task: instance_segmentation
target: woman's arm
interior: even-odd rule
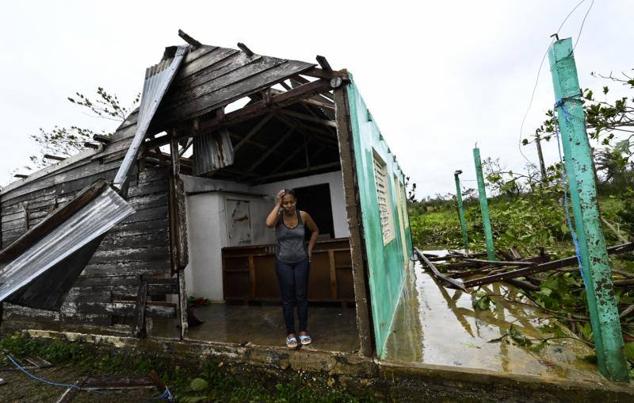
[[[302,219],[305,223],[308,228],[311,232],[311,236],[308,245],[308,252],[309,262],[312,258],[312,251],[316,243],[319,234],[319,230],[316,224],[312,218],[307,212],[301,211]]]
[[[279,215],[281,206],[282,198],[284,194],[284,190],[280,190],[282,191],[279,191],[276,197],[276,203],[275,205],[269,214],[266,219],[266,226],[270,228],[272,228],[276,225],[279,218]]]

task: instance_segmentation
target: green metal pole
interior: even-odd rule
[[[489,260],[496,260],[492,231],[489,214],[488,204],[484,180],[479,149],[475,146],[473,153],[477,178],[479,198],[480,204],[486,244],[487,254]]]
[[[575,222],[575,230],[586,289],[587,300],[600,372],[610,380],[619,381],[628,381],[628,372],[623,350],[623,340],[611,276],[611,271],[597,204],[597,194],[591,150],[585,127],[585,119],[571,39],[567,38],[553,43],[549,50],[549,57],[555,95],[559,127],[565,158],[565,165]]]
[[[467,255],[469,250],[468,239],[467,228],[464,209],[463,205],[462,194],[459,176],[462,172],[461,170],[454,171],[454,176],[456,188],[456,194],[458,211],[459,219],[465,252]]]

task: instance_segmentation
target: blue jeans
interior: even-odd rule
[[[307,258],[297,263],[289,264],[277,260],[276,270],[278,279],[282,303],[283,314],[287,331],[287,334],[295,333],[295,327],[294,308],[297,306],[299,320],[299,327],[300,331],[307,331],[308,311],[307,293],[309,272],[309,262]]]

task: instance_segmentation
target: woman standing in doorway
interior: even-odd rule
[[[276,268],[282,301],[283,314],[287,332],[286,345],[290,348],[295,348],[299,345],[295,330],[295,306],[297,306],[299,321],[299,343],[306,345],[313,342],[307,331],[308,311],[307,294],[309,270],[312,254],[319,232],[318,228],[311,216],[307,212],[296,209],[297,199],[294,190],[284,189],[278,192],[275,205],[265,221],[268,228],[275,228],[277,241]],[[307,246],[305,240],[305,226],[310,230],[311,236]]]

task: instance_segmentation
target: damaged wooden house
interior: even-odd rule
[[[167,47],[160,63],[147,68],[140,107],[109,137],[98,137],[89,149],[8,185],[1,192],[0,300],[3,308],[2,329],[52,329],[85,333],[169,338],[214,343],[245,343],[273,346],[281,345],[284,333],[275,268],[273,231],[264,225],[278,189],[295,188],[301,209],[311,212],[321,232],[313,257],[308,295],[311,306],[309,324],[316,349],[353,352],[382,357],[413,251],[407,214],[404,176],[348,71],[332,69],[325,58],[318,56],[316,64],[259,55],[240,43],[236,49],[204,45],[181,33],[188,45]]]

